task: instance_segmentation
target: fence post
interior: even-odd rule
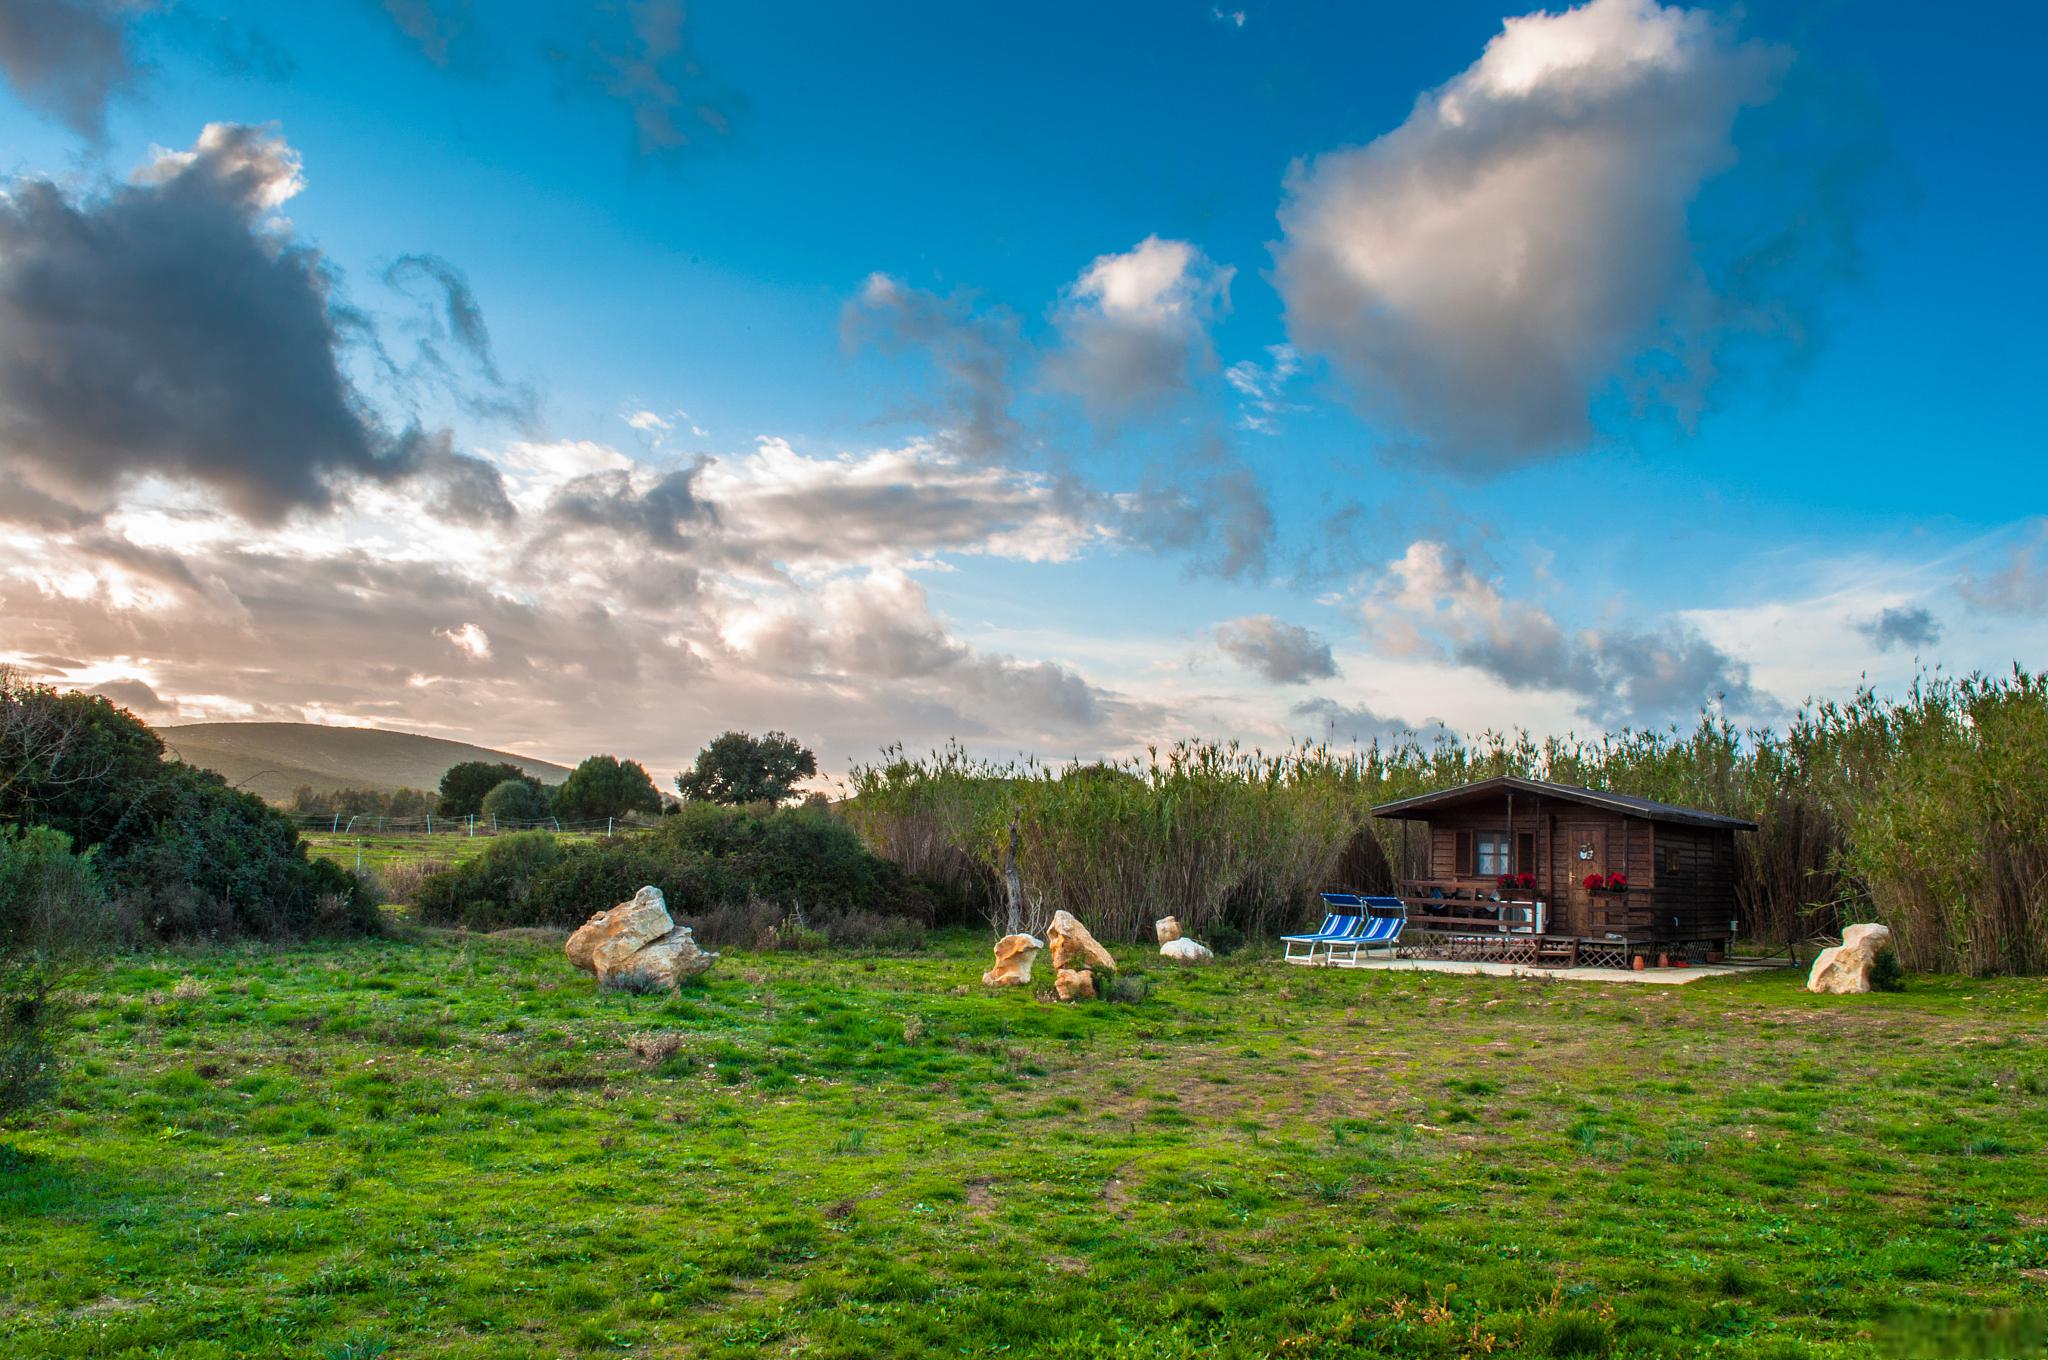
[[[614,835],[613,826],[614,818],[608,816],[607,821],[607,837]]]

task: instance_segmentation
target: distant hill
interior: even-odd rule
[[[286,802],[301,784],[320,792],[348,788],[390,791],[403,787],[434,791],[444,771],[454,764],[475,760],[511,763],[546,783],[558,783],[570,773],[565,766],[483,747],[421,735],[373,729],[276,722],[232,722],[167,726],[156,729],[174,755],[190,764],[218,772],[230,782],[273,802]]]

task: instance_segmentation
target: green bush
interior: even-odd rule
[[[531,831],[495,836],[480,854],[468,861],[423,879],[415,891],[415,910],[423,922],[485,930],[519,926],[574,923],[554,919],[535,904],[535,884],[549,870],[563,861],[566,851],[549,832]]]
[[[56,1039],[68,1001],[67,983],[113,936],[113,919],[92,854],[74,854],[68,835],[46,827],[0,826],[0,1126],[18,1122],[54,1095],[59,1067]]]
[[[573,926],[649,885],[661,889],[676,920],[691,926],[707,947],[776,948],[775,927],[793,915],[836,945],[878,949],[919,948],[934,911],[934,894],[892,864],[869,853],[853,831],[828,811],[816,808],[746,810],[694,803],[645,834],[566,846],[545,832],[499,836],[477,859],[423,879],[413,895],[421,920],[488,930],[511,926]]]
[[[1896,992],[1904,990],[1904,972],[1895,950],[1888,947],[1878,951],[1874,958],[1868,981],[1872,990],[1882,992]]]
[[[59,693],[46,686],[26,685],[0,668],[0,822],[47,826],[91,854],[99,878],[123,919],[163,938],[241,935],[272,936],[374,932],[382,924],[373,899],[356,877],[328,861],[310,859],[290,818],[211,773],[164,758],[163,744],[144,723],[98,696]]]

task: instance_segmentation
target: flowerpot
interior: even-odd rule
[[[1724,956],[1722,952],[1717,950],[1708,950],[1705,956],[1705,961],[1709,964],[1717,964],[1721,962]]]
[[[1645,969],[1647,965],[1647,961],[1645,957],[1640,955],[1633,956],[1631,965],[1634,970],[1640,971]]]
[[[1668,954],[1660,953],[1657,959],[1657,966],[1660,968],[1667,968],[1671,966],[1670,960]]]

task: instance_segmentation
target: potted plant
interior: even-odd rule
[[[1607,887],[1607,877],[1599,873],[1593,873],[1587,875],[1583,880],[1583,887],[1590,893],[1600,893],[1605,891]]]
[[[1626,875],[1618,872],[1607,875],[1606,886],[1609,891],[1624,893],[1628,890],[1628,881]]]

